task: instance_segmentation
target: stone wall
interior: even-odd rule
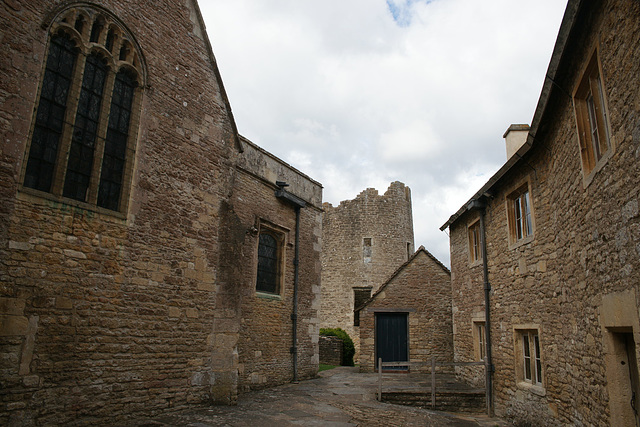
[[[492,344],[495,368],[494,382],[496,414],[523,424],[548,425],[634,425],[634,421],[613,407],[618,399],[628,408],[631,395],[630,390],[620,390],[624,381],[614,380],[621,365],[620,360],[609,362],[614,354],[613,343],[619,334],[626,333],[636,341],[632,351],[637,357],[640,328],[638,324],[638,285],[640,278],[640,219],[639,211],[640,178],[640,98],[638,89],[640,72],[640,6],[636,1],[591,2],[569,2],[568,13],[578,11],[556,77],[554,88],[536,133],[533,149],[490,189],[491,198],[486,209],[487,257],[491,287]],[[570,96],[578,85],[581,74],[596,48],[600,60],[602,80],[608,109],[612,152],[589,178],[583,175],[573,103]],[[475,219],[473,211],[459,217],[450,227],[455,348],[457,360],[474,359],[471,325],[474,316],[483,311],[482,267],[470,262],[466,227]],[[534,237],[519,244],[509,244],[505,197],[523,182],[528,182],[532,197]],[[519,329],[534,329],[538,331],[541,347],[542,385],[534,385],[520,379],[517,334]],[[638,375],[637,365],[630,363],[631,369]]]
[[[372,295],[389,276],[413,254],[414,247],[413,226],[410,189],[400,182],[392,182],[384,195],[379,195],[376,189],[368,189],[359,194],[355,199],[341,202],[336,208],[327,203],[323,204],[322,269],[322,284],[321,327],[332,328],[341,328],[347,332],[354,342],[357,358],[359,346],[359,330],[354,325],[353,313],[354,307],[354,288],[370,288]],[[364,247],[364,238],[370,239],[370,248]]]
[[[375,319],[376,312],[387,312],[391,311],[408,313],[409,361],[422,363],[429,362],[433,356],[440,362],[453,362],[453,342],[451,316],[451,293],[450,273],[443,265],[421,246],[408,262],[401,266],[364,307],[360,313],[360,352],[359,363],[361,372],[372,372],[376,369],[375,350],[376,352]],[[428,369],[424,365],[415,371],[424,371]]]
[[[343,340],[334,336],[325,336],[321,335],[319,338],[319,359],[321,364],[339,366],[342,364],[343,350]]]
[[[318,315],[320,292],[320,242],[322,226],[322,215],[321,210],[322,186],[243,138],[243,153],[239,165],[234,190],[233,220],[229,222],[236,235],[238,252],[232,255],[234,264],[242,276],[239,295],[241,311],[239,326],[240,334],[238,348],[240,363],[239,367],[241,391],[272,386],[293,379],[293,357],[291,351],[293,343],[293,326],[291,316],[293,312],[296,213],[293,206],[276,198],[274,193],[277,188],[275,181],[288,182],[286,190],[306,201],[307,205],[300,209],[299,266],[297,328],[298,379],[306,379],[316,375],[318,368],[318,342],[319,322]],[[255,231],[265,222],[281,230],[285,236],[283,262],[285,267],[282,289],[278,295],[268,295],[256,292],[256,274],[258,235]]]
[[[296,186],[291,190],[311,203],[301,214],[301,249],[299,327],[299,371],[302,378],[316,374],[317,354],[321,186],[262,150],[242,149],[196,4],[192,1],[128,2],[107,0],[100,3],[103,13],[112,14],[131,30],[141,50],[145,75],[135,148],[135,163],[127,212],[113,213],[93,206],[21,186],[33,114],[47,52],[48,28],[63,1],[6,1],[0,7],[4,52],[0,65],[0,344],[3,349],[0,425],[16,425],[119,422],[131,414],[151,415],[197,403],[234,403],[240,391],[257,384],[279,384],[291,379],[291,267],[287,267],[285,292],[280,302],[255,299],[255,238],[248,233],[259,215],[294,231],[295,211],[275,199],[269,175],[245,165],[264,155],[263,165]],[[292,260],[292,240],[289,236],[285,255]]]

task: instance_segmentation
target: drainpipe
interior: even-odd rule
[[[298,301],[299,262],[299,242],[300,220],[300,206],[295,206],[296,219],[294,259],[294,278],[293,301],[293,309],[291,317],[293,326],[292,335],[292,339],[293,343],[291,352],[293,359],[293,382],[297,383],[298,380],[297,375],[297,323]]]
[[[292,355],[293,375],[292,383],[298,383],[297,352],[298,348],[297,343],[297,326],[298,304],[299,261],[299,245],[300,223],[300,209],[306,206],[306,202],[298,197],[286,191],[287,183],[282,181],[276,181],[276,185],[280,188],[274,192],[276,197],[293,205],[296,213],[295,238],[294,261],[293,259],[294,269],[293,300],[293,307],[291,316],[292,324],[292,346],[289,351]]]
[[[486,203],[484,199],[478,199],[473,201],[467,206],[467,210],[478,210],[480,215],[480,233],[483,267],[484,298],[485,308],[485,338],[486,370],[486,385],[487,407],[487,412],[489,416],[493,416],[493,405],[492,380],[494,369],[492,358],[491,333],[490,308],[490,294],[491,288],[488,276],[488,263],[486,245],[485,222]]]

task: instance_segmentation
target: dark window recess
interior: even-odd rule
[[[354,288],[354,326],[360,326],[360,321],[359,317],[360,311],[356,309],[361,307],[371,296],[371,292],[372,288],[368,287],[362,288]]]
[[[82,201],[87,201],[87,191],[89,187],[93,165],[94,152],[99,123],[104,86],[106,79],[108,68],[104,60],[96,55],[90,55],[86,61],[83,79],[68,160],[63,196]]]
[[[123,43],[123,44],[121,47],[119,54],[119,60],[126,60],[130,50],[126,44],[127,43]]]
[[[52,37],[36,116],[36,120],[31,143],[24,181],[24,186],[43,191],[50,192],[60,139],[62,133],[66,110],[68,94],[70,89],[73,72],[78,54],[75,45],[67,34],[59,34]]]
[[[372,256],[372,238],[363,238],[363,258],[365,263],[367,263],[371,262]]]
[[[258,257],[257,282],[256,287],[257,291],[272,293],[278,293],[278,270],[279,259],[278,242],[272,235],[264,233],[259,236]]]
[[[127,46],[129,59],[138,68],[139,62],[126,32],[122,33],[115,22],[107,22],[101,13],[90,12],[91,5],[69,12],[59,19],[66,24],[50,35],[45,68],[40,85],[25,162],[22,182],[24,186],[52,194],[55,199],[73,200],[118,212],[126,211],[128,187],[130,183],[132,163],[136,117],[132,110],[136,105],[137,93],[140,89],[140,70],[115,62],[120,68],[112,68],[114,53],[119,53],[122,46]],[[94,43],[104,43],[104,49],[96,50]],[[71,29],[71,24],[80,34]]]
[[[97,21],[93,24],[90,36],[90,42],[92,42],[97,43],[98,41],[103,28],[103,24],[101,22]]]
[[[77,19],[76,19],[74,27],[78,32],[82,34],[84,27],[84,23],[85,23],[83,15],[78,15]]]
[[[112,98],[104,152],[98,197],[98,206],[118,211],[123,182],[126,157],[126,152],[134,93],[137,86],[136,79],[125,71],[120,71],[116,76]]]
[[[107,36],[105,44],[105,48],[109,51],[111,52],[111,50],[112,50],[115,38],[115,35],[113,29],[110,29],[107,34]]]

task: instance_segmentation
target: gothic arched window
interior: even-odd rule
[[[77,6],[59,11],[51,24],[46,62],[40,87],[23,173],[23,187],[48,193],[47,197],[85,207],[96,207],[118,212],[126,212],[132,173],[144,75],[141,53],[133,37],[119,21],[107,12],[91,6]]]

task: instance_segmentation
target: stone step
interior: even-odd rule
[[[436,391],[436,403],[435,410],[471,413],[482,413],[486,411],[485,391],[472,390],[470,391]],[[431,404],[431,392],[419,392],[391,391],[382,393],[382,401],[388,403],[432,409]]]

